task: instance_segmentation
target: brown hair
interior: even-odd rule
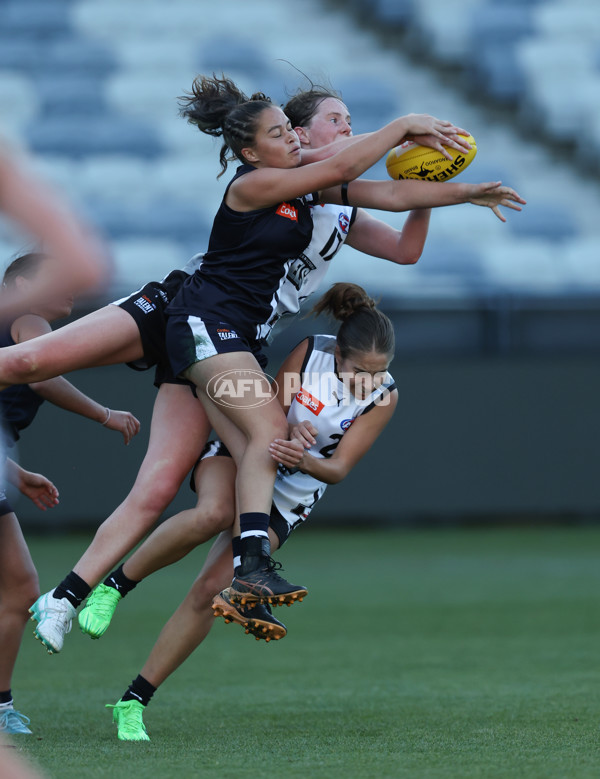
[[[312,120],[320,104],[327,98],[333,98],[341,100],[341,94],[337,92],[331,87],[316,85],[311,82],[309,90],[300,90],[288,100],[283,109],[290,121],[293,127],[307,127]]]
[[[27,278],[31,278],[37,271],[42,261],[48,258],[46,254],[39,252],[30,252],[18,257],[9,264],[5,270],[2,282],[4,287],[9,287],[13,285],[16,278],[20,276]]]
[[[223,144],[220,151],[219,159],[221,166],[220,176],[226,171],[228,162],[236,158],[242,162],[246,162],[241,153],[241,149],[254,143],[259,116],[264,110],[272,105],[271,100],[263,92],[256,93],[248,97],[236,86],[234,82],[223,74],[220,79],[214,72],[212,77],[199,75],[194,79],[191,91],[179,98],[180,114],[201,131],[214,137],[223,136]]]
[[[315,315],[325,313],[342,322],[337,335],[337,342],[343,360],[351,354],[373,352],[392,356],[395,349],[395,337],[392,322],[385,314],[378,309],[375,302],[362,287],[352,283],[337,282],[320,298],[311,311]]]

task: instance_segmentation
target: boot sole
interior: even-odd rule
[[[250,606],[267,603],[273,606],[278,606],[285,605],[290,606],[294,603],[301,602],[308,593],[306,589],[302,588],[291,592],[279,594],[255,592],[243,592],[237,591],[232,585],[229,589],[229,596],[232,602]]]
[[[282,626],[276,625],[265,621],[245,618],[242,614],[218,594],[213,600],[212,606],[214,617],[223,617],[227,624],[233,622],[240,625],[245,628],[245,633],[254,635],[257,640],[264,640],[268,643],[271,640],[279,640],[287,635],[287,630]]]

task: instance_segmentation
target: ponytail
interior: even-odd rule
[[[228,162],[236,159],[245,162],[240,150],[254,143],[259,116],[263,110],[271,105],[271,100],[261,92],[248,97],[236,86],[234,82],[223,74],[220,79],[214,74],[210,77],[200,75],[195,78],[190,92],[179,98],[180,115],[202,132],[215,137],[223,136],[223,144],[220,151],[219,160],[221,168],[220,176],[226,171]]]
[[[389,318],[377,308],[375,301],[358,284],[339,282],[332,285],[314,306],[312,312],[315,316],[324,313],[342,322],[337,335],[337,342],[343,360],[353,353],[366,353],[375,352],[379,354],[393,355],[395,348],[395,339],[393,325]]]

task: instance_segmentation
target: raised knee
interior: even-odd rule
[[[4,609],[14,612],[27,612],[28,608],[36,601],[40,594],[39,583],[37,575],[32,573],[18,581],[13,583],[6,593],[2,593],[1,602]]]
[[[36,351],[28,342],[24,351],[21,346],[13,351],[13,347],[8,347],[2,356],[0,372],[0,376],[2,383],[9,384],[25,384],[34,382],[37,378],[38,362]]]

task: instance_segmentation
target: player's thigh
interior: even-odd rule
[[[142,344],[138,328],[133,318],[126,312],[114,305],[108,305],[52,332],[18,345],[18,349],[25,356],[30,355],[36,371],[42,371],[44,376],[56,376],[70,371],[97,366],[133,361],[143,356]]]
[[[233,431],[226,421],[227,419],[248,438],[264,437],[268,439],[282,435],[287,431],[287,423],[282,409],[270,388],[268,380],[255,358],[250,352],[235,352],[213,356],[192,365],[186,373],[198,388],[214,427],[229,448],[231,442],[235,450],[231,453],[237,458],[238,445],[232,439]],[[218,385],[217,377],[227,383]]]
[[[159,389],[155,402],[152,416],[148,449],[145,461],[159,461],[171,471],[176,471],[184,476],[192,469],[207,439],[211,429],[211,424],[201,401],[195,396],[188,385],[164,383]]]

